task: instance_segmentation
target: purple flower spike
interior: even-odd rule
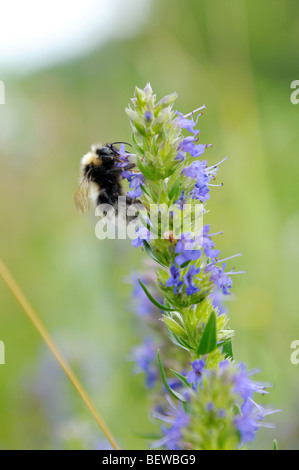
[[[182,174],[183,174],[195,180],[196,180],[195,187],[191,194],[194,199],[198,199],[202,202],[206,202],[209,198],[209,189],[208,184],[210,183],[211,177],[207,170],[207,161],[194,161],[187,167],[182,170]]]
[[[219,256],[220,254],[220,250],[214,250],[215,244],[211,239],[209,235],[210,227],[209,223],[203,227],[202,232],[200,238],[201,240],[201,244],[207,257],[212,259],[213,260]]]
[[[132,246],[137,247],[143,247],[144,245],[143,240],[147,240],[145,241],[151,240],[152,236],[149,230],[143,225],[140,226],[138,226],[136,230],[136,238],[131,242]]]
[[[181,237],[177,243],[175,250],[175,252],[177,255],[175,259],[176,264],[180,266],[186,262],[190,261],[194,261],[198,260],[201,255],[201,250],[197,249],[198,243],[192,238],[191,234],[186,233],[181,235]]]
[[[234,423],[240,433],[243,445],[255,439],[255,433],[262,427],[275,427],[271,424],[264,422],[265,417],[280,410],[273,410],[264,408],[256,403],[252,398],[254,393],[264,394],[267,393],[264,386],[250,379],[250,375],[254,375],[257,371],[247,372],[245,364],[241,363],[238,366],[238,371],[234,377],[234,392],[238,394],[244,401],[241,407],[241,413],[236,416]]]
[[[144,115],[145,119],[149,122],[153,119],[153,116],[151,112],[147,111],[146,111]]]
[[[129,162],[130,164],[129,156],[126,152],[125,149],[125,145],[123,144],[121,144],[119,149],[118,152],[119,161],[117,162],[115,166],[118,168],[124,168]],[[131,172],[126,170],[123,170],[123,172],[121,174],[122,179],[127,179],[128,181],[132,181],[131,180],[134,175],[135,174]]]
[[[168,426],[162,425],[161,430],[164,435],[160,440],[153,443],[152,448],[164,447],[169,450],[180,450],[183,448],[182,439],[183,437],[182,430],[188,426],[190,419],[184,410],[180,402],[176,405],[168,395],[166,398],[169,404],[169,406],[166,412],[155,411],[153,414],[153,417],[165,423]]]
[[[197,269],[192,265],[185,276],[184,277],[184,283],[186,287],[186,293],[187,295],[191,295],[199,291],[200,289],[194,284],[194,280],[196,275],[199,274],[200,270],[199,268]]]
[[[154,314],[157,309],[153,304],[148,298],[140,284],[138,278],[138,277],[135,273],[132,277],[133,289],[133,297],[135,310],[138,316],[142,317]],[[149,283],[146,278],[140,278],[144,285],[148,285]]]
[[[200,131],[194,130],[195,125],[196,127],[196,122],[193,121],[193,119],[189,119],[185,118],[183,114],[177,111],[176,112],[176,113],[179,117],[175,119],[174,124],[182,129],[186,129],[189,132],[194,134],[198,134],[199,132]]]
[[[149,388],[153,388],[156,382],[158,376],[158,372],[156,367],[154,366],[156,358],[156,349],[153,342],[150,338],[147,338],[142,345],[134,347],[131,353],[133,359],[136,363],[134,371],[136,374],[141,372],[145,373],[146,377],[146,386]]]
[[[205,365],[205,361],[202,359],[198,360],[195,360],[191,365],[193,370],[188,373],[187,379],[188,383],[193,384],[193,389],[197,390],[199,382],[200,382]]]
[[[212,264],[213,265],[208,265],[205,269],[206,272],[211,272],[211,275],[210,280],[215,284],[217,288],[221,290],[224,295],[229,295],[230,293],[229,289],[231,289],[233,283],[230,277],[226,274],[224,270],[226,266],[224,262],[222,267],[220,267],[216,266]]]
[[[144,183],[144,179],[142,174],[137,174],[133,176],[130,182],[129,186],[132,190],[133,191],[128,191],[127,195],[130,197],[135,198],[137,198],[141,196],[142,195],[142,191],[140,187],[140,185],[143,185]]]
[[[166,286],[171,287],[175,288],[174,289],[175,294],[177,294],[179,289],[179,292],[181,292],[181,287],[183,284],[183,283],[180,278],[180,269],[173,265],[172,265],[170,269],[171,276],[170,277],[167,281],[166,284]]]

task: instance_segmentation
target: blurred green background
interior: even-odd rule
[[[93,215],[83,216],[76,212],[73,201],[78,179],[79,160],[92,143],[100,141],[131,140],[129,123],[124,111],[136,85],[143,87],[149,82],[159,97],[175,91],[179,94],[177,108],[186,113],[205,103],[208,108],[200,122],[201,141],[214,144],[207,156],[211,164],[229,156],[218,176],[224,188],[213,188],[208,218],[214,232],[224,229],[224,235],[218,238],[218,245],[225,257],[241,251],[244,256],[235,261],[236,268],[246,270],[247,274],[234,277],[233,301],[229,303],[231,326],[236,332],[234,347],[236,360],[263,368],[259,378],[275,385],[267,401],[283,411],[274,418],[278,429],[260,431],[252,448],[272,449],[272,439],[277,437],[280,449],[299,449],[299,368],[290,363],[291,342],[299,338],[298,304],[299,218],[298,106],[290,104],[291,82],[298,79],[299,5],[297,0],[185,0],[152,1],[141,32],[130,37],[112,40],[80,57],[21,76],[11,71],[0,76],[6,85],[6,104],[0,106],[1,210],[1,255],[35,308],[70,361],[123,448],[145,448],[146,444],[137,434],[153,429],[148,419],[149,407],[141,376],[133,376],[127,358],[131,347],[139,341],[140,327],[135,315],[129,308],[130,285],[125,282],[131,271],[141,269],[144,254],[130,246],[130,241],[98,241],[94,234],[96,219]],[[104,446],[105,439],[10,293],[1,280],[0,338],[6,345],[6,365],[0,367],[0,449],[36,449]],[[85,442],[76,444],[79,435]]]

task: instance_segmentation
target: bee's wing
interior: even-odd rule
[[[79,212],[85,212],[90,209],[90,196],[89,192],[90,188],[90,184],[87,175],[85,175],[82,179],[80,184],[75,194],[74,199],[75,205]]]

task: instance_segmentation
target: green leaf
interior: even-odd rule
[[[140,184],[140,187],[143,192],[149,197],[151,198],[150,194],[149,193],[145,187],[145,186]]]
[[[132,137],[132,139],[138,151],[143,155],[144,153],[144,151],[142,147],[138,144],[135,136],[133,132]]]
[[[143,242],[145,250],[150,257],[159,264],[164,267],[168,267],[167,265],[163,263],[159,257],[154,253],[151,247],[147,241],[145,240],[143,240]]]
[[[191,260],[185,262],[181,265],[181,269],[182,269],[188,266],[191,262]]]
[[[186,338],[186,332],[182,326],[177,322],[172,317],[163,315],[163,321],[167,327],[168,328],[175,334],[180,337],[182,337]]]
[[[186,402],[182,404],[184,410],[186,414],[190,414],[192,410],[192,408],[189,402]]]
[[[193,347],[186,341],[181,338],[179,338],[177,337],[179,344],[183,349],[185,349],[189,351],[193,351],[196,349]]]
[[[145,293],[151,302],[158,308],[162,310],[169,311],[176,311],[176,309],[171,308],[161,304],[156,300],[154,298],[149,292],[145,286],[139,278],[138,281],[142,288]]]
[[[277,440],[274,440],[273,443],[273,450],[276,451],[278,450],[278,447]]]
[[[142,160],[138,157],[137,158],[137,164],[139,169],[145,177],[151,180],[155,179],[153,174],[149,169],[149,167],[143,164]]]
[[[192,384],[189,384],[187,381],[186,377],[185,377],[181,374],[177,372],[172,369],[170,369],[173,374],[186,386],[188,387],[192,387]]]
[[[139,218],[144,227],[146,227],[149,232],[151,229],[151,227],[149,223],[143,216],[141,212],[138,215]]]
[[[209,353],[215,350],[217,346],[217,337],[216,330],[217,332],[216,320],[216,316],[214,310],[211,314],[203,332],[202,336],[197,352],[198,355],[204,355]]]
[[[189,352],[193,349],[188,343],[180,338],[168,329],[166,329],[167,335],[171,342],[177,346]]]
[[[173,185],[170,189],[169,193],[168,194],[170,201],[175,200],[177,200],[180,194],[180,178],[178,177]]]
[[[232,346],[232,342],[233,341],[229,340],[223,344],[223,346],[222,351],[225,356],[225,358],[231,359],[233,360],[234,358]]]
[[[146,130],[144,125],[140,120],[139,118],[135,119],[134,119],[133,123],[135,127],[139,134],[141,134],[142,137],[146,137]]]
[[[182,403],[186,403],[188,401],[184,396],[177,392],[173,390],[172,390],[167,381],[166,375],[165,372],[161,359],[160,355],[160,351],[158,349],[157,353],[158,363],[162,380],[163,383],[165,387],[171,396],[176,399],[182,402]]]
[[[154,227],[150,225],[150,221],[145,219],[143,215],[142,211],[138,213],[138,215],[139,219],[142,224],[150,233],[150,238],[154,238],[153,236],[155,235],[157,238],[157,233]]]

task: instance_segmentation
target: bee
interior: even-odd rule
[[[101,147],[101,144],[93,145],[90,151],[81,159],[81,180],[74,199],[76,207],[80,212],[84,212],[90,209],[91,201],[94,200],[97,206],[101,204],[108,204],[114,207],[117,213],[118,199],[119,196],[124,196],[121,180],[121,176],[122,172],[131,170],[136,166],[135,163],[121,161],[118,149],[113,146],[123,142],[115,142],[112,144],[107,144]],[[136,200],[126,195],[126,206],[133,204]],[[117,163],[122,163],[122,166],[118,166]]]

